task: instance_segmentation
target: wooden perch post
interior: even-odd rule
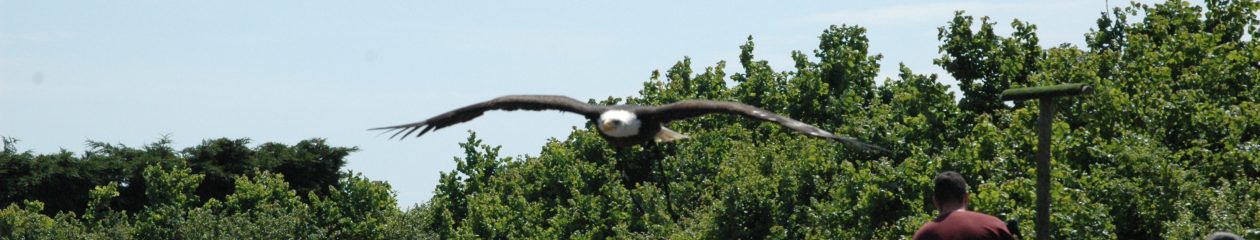
[[[1048,86],[1009,89],[1002,92],[1001,97],[1002,101],[1013,100],[1039,99],[1040,109],[1038,120],[1038,135],[1036,179],[1036,217],[1035,221],[1036,239],[1043,240],[1050,239],[1050,206],[1051,148],[1052,122],[1055,112],[1054,97],[1071,96],[1093,93],[1091,87],[1084,83],[1072,83]]]

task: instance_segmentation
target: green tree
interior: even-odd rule
[[[1036,25],[1016,20],[1010,24],[1014,31],[1010,37],[997,36],[994,32],[994,23],[989,21],[989,17],[981,17],[979,30],[973,31],[974,18],[958,11],[948,25],[938,28],[938,39],[943,42],[939,49],[942,55],[933,62],[942,67],[958,81],[963,96],[959,103],[960,108],[972,114],[990,114],[997,110],[1008,108],[998,99],[1002,90],[1029,85],[1029,76],[1038,70],[1036,63],[1044,58],[1044,53],[1039,45],[1039,40],[1035,33]]]

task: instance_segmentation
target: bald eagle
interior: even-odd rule
[[[490,110],[504,110],[508,111],[523,110],[539,111],[544,110],[557,110],[580,114],[594,123],[602,137],[614,146],[623,147],[647,143],[651,141],[666,142],[687,138],[687,136],[663,127],[668,122],[714,113],[734,114],[765,121],[773,122],[810,136],[835,140],[861,150],[887,152],[883,148],[862,142],[854,138],[838,136],[820,128],[752,106],[736,102],[701,100],[686,100],[659,106],[614,105],[610,106],[588,104],[565,96],[545,95],[508,95],[456,109],[419,122],[369,129],[376,130],[397,131],[391,137],[405,138],[419,130],[415,137],[420,137],[428,132],[471,120]]]

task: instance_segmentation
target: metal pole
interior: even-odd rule
[[[1039,99],[1040,105],[1040,111],[1038,121],[1038,139],[1036,179],[1036,217],[1035,221],[1036,229],[1036,236],[1038,240],[1046,240],[1050,239],[1050,208],[1051,200],[1050,191],[1051,185],[1050,181],[1051,175],[1051,146],[1052,124],[1055,112],[1055,102],[1053,97],[1043,97]]]

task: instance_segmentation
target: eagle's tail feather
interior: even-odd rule
[[[668,142],[689,138],[689,136],[671,130],[667,128],[662,127],[660,131],[655,135],[655,141],[659,143]]]
[[[864,151],[878,153],[890,153],[890,151],[886,149],[872,144],[866,143],[862,141],[855,138],[849,137],[838,136],[836,139],[848,146],[857,148]]]

